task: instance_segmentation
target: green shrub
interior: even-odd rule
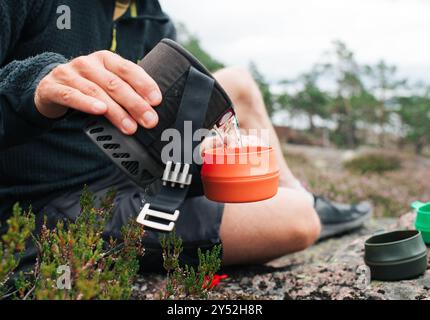
[[[10,295],[9,280],[14,274],[15,269],[18,267],[21,255],[25,249],[25,243],[31,235],[35,227],[35,217],[30,211],[24,214],[17,203],[13,208],[12,216],[7,220],[8,230],[0,239],[0,298],[6,295]],[[12,292],[15,294],[22,293],[23,280],[20,278],[18,289]]]
[[[396,170],[401,168],[401,161],[397,156],[373,153],[359,156],[355,158],[344,163],[345,168],[353,172],[362,173],[382,173],[388,171]]]
[[[180,266],[179,257],[183,250],[182,244],[182,240],[176,236],[174,231],[170,235],[164,236],[160,240],[163,252],[164,267],[167,272],[167,281],[165,290],[161,295],[162,299],[207,298],[208,292],[212,289],[211,285],[214,279],[216,272],[220,269],[221,263],[220,255],[221,251],[221,245],[217,245],[212,250],[208,250],[203,254],[199,247],[198,252],[199,264],[196,270],[188,265]]]
[[[38,257],[34,270],[24,274],[20,273],[12,287],[5,284],[18,265],[19,259],[12,256],[13,252],[17,256],[26,249],[24,243],[34,229],[34,218],[32,214],[23,215],[19,207],[15,205],[13,215],[8,221],[9,229],[0,242],[0,292],[0,296],[21,299],[127,299],[131,294],[131,287],[139,268],[138,257],[143,254],[143,248],[141,240],[143,233],[143,228],[133,222],[122,229],[123,242],[119,243],[112,239],[104,242],[102,235],[104,229],[111,216],[114,192],[109,192],[102,201],[100,208],[94,207],[94,196],[85,188],[81,197],[81,213],[76,221],[72,223],[58,222],[54,229],[48,229],[45,222],[42,228],[41,234],[35,238],[38,250]],[[59,276],[63,275],[64,269],[58,268],[65,268],[70,271],[70,287],[58,285]]]

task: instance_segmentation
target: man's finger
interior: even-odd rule
[[[137,124],[136,122],[122,107],[118,106],[112,106],[107,109],[109,110],[103,115],[110,121],[110,122],[118,128],[124,133],[128,135],[134,134],[136,132],[137,128]]]
[[[97,67],[93,67],[80,71],[83,76],[84,77],[100,86],[116,103],[127,110],[127,111],[138,123],[146,128],[154,128],[158,122],[158,115],[149,104],[146,100],[145,100],[127,83],[113,73],[106,69]]]
[[[84,94],[95,98],[105,103],[109,107],[105,115],[109,120],[123,132],[127,134],[132,134],[136,131],[137,127],[135,121],[130,118],[130,115],[123,111],[121,106],[116,103],[101,87],[85,78],[78,75],[74,76],[68,81],[68,85],[80,91]],[[113,116],[118,117],[123,117],[119,119],[114,119]]]
[[[123,58],[116,54],[110,53],[103,56],[103,61],[106,68],[123,79],[125,81],[141,96],[147,100],[152,106],[156,106],[160,104],[162,99],[161,91],[156,83],[146,72],[143,68],[132,62]]]
[[[108,107],[105,103],[93,97],[84,94],[78,90],[74,88],[57,83],[50,85],[44,90],[45,94],[41,99],[60,105],[72,108],[90,114],[101,115],[107,112]]]

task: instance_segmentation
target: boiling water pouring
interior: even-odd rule
[[[240,131],[239,123],[236,115],[232,115],[226,122],[220,126],[215,126],[213,130],[216,136],[216,139],[221,141],[221,143],[224,149],[231,147],[237,147],[241,148],[243,145],[242,137]]]

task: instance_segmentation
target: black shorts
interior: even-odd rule
[[[194,266],[198,265],[197,249],[208,250],[214,246],[221,243],[219,232],[224,208],[224,204],[211,201],[203,196],[187,198],[180,208],[181,213],[176,225],[176,235],[182,239],[184,249],[180,259],[182,263]],[[105,237],[121,238],[121,228],[131,220],[136,218],[145,200],[145,194],[138,188],[123,174],[115,168],[109,177],[89,185],[89,189],[94,193],[97,198],[103,197],[110,188],[114,187],[116,191],[116,196],[112,219],[106,226]],[[75,220],[80,211],[79,200],[82,190],[66,193],[50,202],[41,212],[49,217],[60,217]],[[144,241],[145,253],[141,260],[141,271],[163,271],[161,246],[159,240],[161,233],[149,230],[145,234]]]

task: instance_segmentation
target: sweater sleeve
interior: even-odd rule
[[[39,81],[56,66],[67,61],[62,55],[54,53],[45,53],[19,61],[13,61],[4,65],[8,55],[19,40],[23,29],[31,21],[42,1],[20,0],[11,1],[7,0],[0,0],[0,115],[0,150],[22,143],[49,130],[56,120],[46,118],[38,112],[34,103],[34,94]]]

